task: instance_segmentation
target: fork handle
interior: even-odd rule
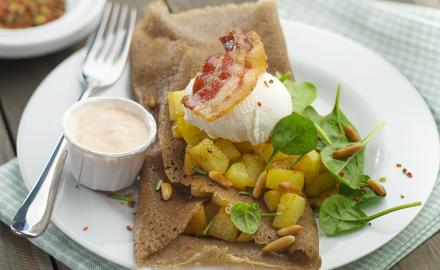
[[[11,224],[11,230],[17,235],[24,238],[36,237],[42,234],[48,226],[53,208],[58,188],[61,181],[61,176],[67,155],[66,142],[64,136],[61,136],[53,153],[37,182],[17,212]]]
[[[32,190],[24,201],[14,217],[10,227],[13,232],[17,235],[24,238],[31,238],[36,237],[42,234],[48,226],[54,205],[64,166],[67,156],[66,142],[64,136],[61,136],[54,150],[41,175]],[[82,100],[91,96],[96,85],[93,81],[86,81],[86,88],[78,99]]]

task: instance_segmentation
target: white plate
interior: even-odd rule
[[[333,104],[337,84],[342,83],[341,107],[365,137],[382,119],[388,124],[367,146],[365,171],[374,178],[387,176],[386,188],[389,194],[384,201],[368,209],[369,213],[407,202],[427,200],[435,182],[439,163],[439,143],[437,131],[433,118],[426,104],[411,84],[396,70],[375,53],[355,43],[335,34],[302,24],[282,21],[283,29],[297,80],[313,81],[319,87],[319,97],[314,104],[320,112],[327,113]],[[135,268],[131,234],[125,229],[125,225],[133,225],[132,210],[103,195],[84,188],[75,189],[73,180],[68,177],[61,186],[52,220],[60,229],[77,242],[96,253],[112,261],[129,268]],[[39,175],[61,131],[61,115],[79,96],[80,86],[77,76],[80,68],[81,54],[75,54],[54,70],[38,88],[29,103],[23,115],[18,134],[18,154],[20,166],[27,187],[31,188]],[[371,226],[357,232],[335,237],[320,236],[320,250],[324,269],[341,266],[357,259],[375,250],[393,238],[407,226],[422,208],[418,207],[391,214],[374,221]],[[128,68],[119,82],[106,91],[102,95],[131,96]],[[398,161],[415,173],[412,179],[406,177],[394,166]],[[81,231],[84,224],[90,226],[87,232]],[[401,193],[406,198],[400,199]]]
[[[22,58],[40,55],[52,52],[68,46],[82,39],[94,29],[100,16],[102,10],[106,0],[97,0],[93,1],[87,0],[66,0],[66,11],[64,15],[58,19],[40,26],[20,29],[10,29],[0,28],[0,58]]]

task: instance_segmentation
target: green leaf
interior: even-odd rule
[[[233,205],[231,209],[231,213],[230,215],[232,223],[242,232],[249,234],[254,234],[261,226],[261,214],[259,205],[256,203],[245,203],[241,202]]]
[[[320,151],[321,160],[324,165],[334,177],[344,184],[353,189],[358,189],[362,181],[364,162],[364,156],[362,150],[354,154],[347,158],[343,159],[334,159],[332,155],[334,151],[348,147],[355,143],[334,143],[327,146]]]
[[[353,189],[358,189],[362,181],[363,174],[364,158],[364,153],[363,149],[356,153],[344,159],[334,159],[332,155],[337,150],[349,147],[356,143],[348,142],[337,142],[327,146],[322,149],[320,153],[321,160],[325,167],[329,170],[331,174],[335,176],[339,181]],[[384,124],[382,121],[362,142],[364,148],[365,146],[373,137],[376,134],[383,128]]]
[[[296,82],[288,79],[283,82],[290,95],[292,100],[293,112],[302,113],[306,107],[310,105],[317,97],[317,89],[315,85],[309,82]]]
[[[366,217],[366,214],[360,209],[355,207],[355,202],[351,199],[348,198],[341,195],[333,195],[327,199],[323,202],[320,208],[319,215],[319,222],[320,226],[324,231],[328,235],[334,235],[339,234],[344,232],[348,232],[357,230],[363,227],[368,221],[358,219]]]
[[[328,139],[326,143],[327,145],[333,142],[346,142],[350,141],[346,137],[344,131],[344,127],[349,126],[353,128],[356,133],[359,133],[351,122],[340,109],[339,105],[340,101],[341,89],[339,84],[338,86],[335,101],[333,109],[330,113],[323,117],[319,115],[313,107],[309,106],[305,108],[303,114],[314,122],[318,127],[318,131],[323,130],[320,132],[320,138],[324,140],[323,136],[326,136]],[[321,150],[324,146],[321,142],[316,149]]]
[[[356,205],[356,206],[361,208],[375,203],[383,199],[384,197],[376,194],[367,183],[368,179],[370,179],[371,178],[367,175],[362,175],[361,185],[359,189],[353,189],[346,185],[342,183],[339,189],[339,193],[354,200]]]
[[[317,144],[317,131],[313,122],[308,118],[298,114],[291,114],[281,119],[275,126],[272,132],[272,136],[273,152],[263,168],[264,171],[268,168],[278,152],[290,155],[303,155],[315,149]]]
[[[356,204],[356,202],[351,199],[341,195],[333,195],[324,201],[320,208],[319,217],[319,223],[322,230],[328,235],[335,235],[349,232],[361,229],[370,221],[392,212],[407,208],[413,207],[421,205],[421,202],[416,202],[402,205],[387,209],[371,216],[367,216]]]
[[[274,148],[274,152],[278,151],[290,155],[301,155],[314,150],[317,144],[317,131],[312,121],[305,117],[298,114],[292,114],[281,119],[275,126],[272,132],[272,143]]]

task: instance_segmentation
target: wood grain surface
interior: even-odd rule
[[[21,115],[28,100],[38,85],[48,74],[54,68],[67,57],[83,46],[84,41],[54,54],[23,60],[0,60],[0,165],[15,156],[15,146],[18,126]],[[0,270],[31,270],[70,269],[64,264],[57,262],[46,253],[33,245],[29,241],[15,237],[6,225],[0,223]],[[395,266],[393,270],[401,270],[414,269],[423,270],[440,269],[440,232],[438,232]],[[226,2],[243,2],[243,0],[166,0],[172,12],[208,5],[214,5]],[[440,8],[440,0],[402,0],[402,1],[436,8]],[[121,0],[121,2],[127,2],[140,8],[149,0]]]

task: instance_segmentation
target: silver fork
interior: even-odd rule
[[[92,95],[97,90],[115,83],[120,76],[126,64],[130,44],[136,17],[136,10],[125,5],[113,4],[110,1],[105,7],[98,27],[94,34],[90,40],[88,50],[82,68],[82,74],[85,84],[84,90],[80,96],[79,101],[85,99]],[[67,155],[66,144],[64,136],[61,136],[46,166],[37,182],[17,212],[10,226],[12,231],[19,236],[26,238],[39,236],[44,232],[48,225],[53,208],[62,173]]]

